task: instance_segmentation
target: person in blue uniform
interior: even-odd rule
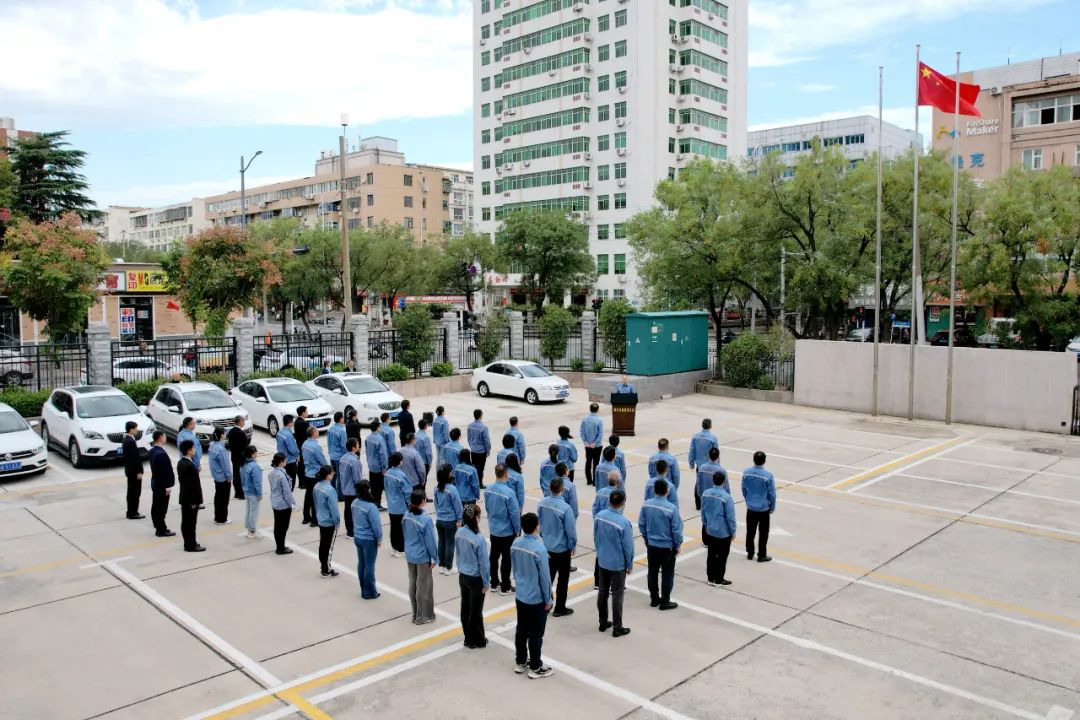
[[[517,623],[515,633],[515,674],[528,674],[529,679],[540,679],[551,676],[554,671],[542,662],[542,648],[548,611],[552,608],[552,591],[547,549],[539,535],[539,521],[536,513],[525,513],[521,519],[522,536],[515,540],[511,548],[517,615]]]
[[[627,375],[623,374],[620,379],[619,383],[615,385],[614,392],[622,394],[625,393],[636,393],[635,387],[630,383]]]
[[[563,496],[565,477],[557,476],[551,481],[550,488],[551,495],[540,500],[537,512],[541,525],[541,536],[548,551],[551,579],[556,585],[553,617],[567,616],[573,613],[573,609],[566,606],[571,560],[576,551],[577,539],[575,516],[569,504]]]
[[[556,444],[559,446],[559,462],[565,463],[568,468],[568,474],[571,480],[574,480],[575,474],[575,465],[578,460],[578,451],[573,441],[573,437],[568,426],[560,426],[558,429],[559,439]]]
[[[468,443],[472,458],[472,462],[476,469],[479,480],[479,489],[485,489],[484,477],[487,459],[492,450],[489,430],[483,420],[483,413],[481,409],[475,409],[473,413],[474,420],[468,427]]]
[[[639,514],[638,528],[646,543],[648,556],[648,585],[652,606],[664,611],[676,608],[678,604],[669,600],[673,588],[676,557],[680,551],[683,540],[683,524],[678,507],[667,500],[669,487],[667,481],[659,478],[654,485],[655,496],[645,501]]]
[[[585,473],[587,485],[596,485],[594,473],[600,462],[603,448],[604,422],[599,413],[599,403],[590,403],[589,414],[580,422],[579,434],[585,449]]]
[[[526,441],[524,435],[518,426],[520,421],[516,415],[509,418],[509,427],[506,433],[513,436],[515,440],[515,453],[518,457],[519,463],[523,464],[526,458]]]
[[[435,452],[436,462],[442,464],[444,461],[442,455],[443,447],[450,442],[450,426],[448,420],[445,416],[445,408],[441,405],[436,407],[435,413],[435,417],[432,424],[432,435],[435,448]]]
[[[688,465],[692,470],[699,465],[705,463],[709,457],[709,450],[720,447],[716,435],[711,432],[712,422],[710,418],[704,418],[701,423],[701,430],[691,438],[688,459]]]
[[[708,549],[706,570],[708,584],[712,586],[722,586],[732,584],[726,577],[727,560],[732,540],[736,534],[737,524],[734,500],[726,489],[728,486],[726,473],[721,470],[714,473],[712,487],[702,493],[702,540]]]
[[[769,535],[771,515],[775,511],[776,503],[775,481],[772,473],[765,468],[766,454],[758,450],[753,457],[754,465],[743,472],[741,487],[743,497],[746,504],[746,546],[747,558],[753,560],[755,552],[755,535],[757,539],[757,562],[768,562],[772,559],[767,553],[767,544]]]
[[[275,438],[276,452],[280,453],[285,456],[284,471],[290,479],[291,489],[295,489],[297,478],[297,463],[300,457],[300,451],[294,436],[293,427],[295,419],[292,414],[283,415],[282,424]]]
[[[426,494],[422,487],[414,487],[410,496],[408,512],[405,518],[405,549],[409,578],[409,594],[412,610],[412,623],[419,625],[434,622],[435,618],[432,571],[438,560],[438,553],[433,520],[425,511],[426,501]]]
[[[462,522],[463,508],[454,480],[453,467],[448,464],[444,464],[437,469],[437,482],[434,498],[436,513],[436,527],[438,538],[439,566],[440,574],[451,575],[454,562],[456,533]]]
[[[331,565],[333,547],[340,521],[340,514],[338,508],[337,492],[332,484],[334,473],[332,467],[327,463],[317,469],[315,477],[316,482],[312,490],[314,510],[319,531],[319,543],[318,554],[322,578],[336,577],[339,573]],[[310,428],[310,432],[318,434],[317,428]],[[309,467],[305,460],[305,468]]]
[[[353,540],[357,551],[358,563],[358,577],[361,588],[361,598],[366,599],[375,599],[379,597],[375,576],[377,550],[382,541],[382,528],[379,510],[372,497],[369,482],[359,482],[356,487],[356,497],[352,504],[351,512],[353,519]]]
[[[378,420],[372,420],[370,428],[371,432],[366,440],[365,453],[368,465],[370,486],[373,501],[382,512],[385,508],[381,505],[385,486],[385,473],[388,467],[389,455],[384,437],[379,431],[380,426]]]
[[[667,462],[670,483],[674,485],[677,490],[679,488],[681,479],[678,462],[674,455],[669,452],[669,440],[666,438],[662,438],[657,442],[658,451],[651,456],[648,463],[648,470],[650,477],[656,476],[655,468],[658,461],[663,460]]]
[[[617,638],[629,634],[630,629],[623,624],[622,612],[626,578],[630,575],[633,567],[633,525],[623,514],[626,496],[623,490],[614,490],[610,496],[610,506],[594,517],[594,541],[599,569],[599,590],[597,601],[599,616],[599,632],[605,632],[613,627],[613,636]],[[609,596],[611,601],[611,613],[609,622],[608,605]]]
[[[460,615],[464,638],[464,646],[469,649],[481,649],[487,645],[483,620],[483,611],[485,596],[490,588],[490,577],[488,563],[488,548],[486,540],[480,531],[478,521],[481,514],[479,506],[473,504],[463,512],[462,525],[456,532],[454,540],[459,569]]]
[[[719,463],[719,458],[720,452],[718,447],[711,447],[708,451],[708,460],[703,463],[699,463],[695,472],[695,505],[697,509],[701,510],[701,497],[704,492],[712,487],[712,479],[716,472],[721,471],[726,472]],[[730,494],[730,488],[725,488],[727,489]]]
[[[506,466],[498,463],[495,467],[496,482],[488,486],[484,493],[484,506],[487,511],[491,545],[490,562],[490,577],[496,581],[502,595],[509,595],[513,590],[511,583],[511,567],[510,548],[514,540],[520,533],[520,518],[521,508],[518,503],[516,494],[508,483],[508,475]]]

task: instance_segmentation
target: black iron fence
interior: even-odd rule
[[[722,382],[745,387],[750,386],[760,389],[794,391],[795,366],[794,356],[769,355],[752,367],[746,367],[746,363],[741,363],[738,369],[734,371],[726,367],[720,354],[711,348],[709,354],[709,369],[713,371],[716,379]]]
[[[88,351],[86,343],[35,344],[0,346],[0,382],[3,390],[21,389],[35,391],[68,385],[85,384]]]
[[[1080,385],[1074,386],[1073,397],[1073,404],[1070,434],[1076,436],[1080,435]]]
[[[324,365],[335,371],[356,367],[353,355],[353,334],[349,332],[339,333],[288,334],[254,337],[253,342],[254,365],[257,372],[274,372],[295,370],[310,378],[322,372]]]
[[[390,329],[373,331],[369,332],[369,361],[372,375],[377,375],[380,370],[391,364],[405,364],[403,357],[406,349],[397,330]],[[421,366],[421,374],[430,374],[432,365],[449,361],[448,337],[447,328],[437,327],[434,347],[430,356]]]
[[[554,358],[542,357],[540,346],[541,334],[537,326],[525,325],[523,329],[523,351],[521,359],[533,360],[546,366],[559,370],[574,370],[575,361],[582,364],[584,358],[582,329],[580,325],[575,326],[572,330],[565,349],[560,357]],[[589,342],[595,342],[591,338]]]
[[[209,338],[199,337],[187,339],[167,339],[132,341],[113,341],[111,345],[111,368],[113,384],[161,379],[195,380],[208,375],[224,375],[226,383],[235,385],[237,381],[236,337],[219,337]]]
[[[466,370],[484,365],[484,360],[480,348],[480,337],[483,329],[475,326],[468,330],[463,330],[460,340],[459,367]],[[500,342],[500,347],[495,359],[522,359],[522,351],[520,347],[516,348],[511,346],[511,331],[508,325]]]
[[[616,372],[621,371],[620,362],[607,353],[604,346],[604,337],[598,330],[594,336],[594,357],[597,364],[602,366],[602,370],[606,372]]]

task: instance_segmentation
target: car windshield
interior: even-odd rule
[[[383,392],[389,391],[389,388],[380,381],[372,377],[367,378],[353,378],[344,380],[350,394],[363,394]]]
[[[228,408],[236,406],[232,400],[221,390],[216,388],[184,393],[189,411],[194,411],[221,408]]]
[[[541,366],[536,364],[532,364],[528,365],[516,366],[523,374],[526,377],[530,377],[534,378],[539,377],[547,377],[553,375],[548,370]]]
[[[139,412],[133,401],[127,395],[120,394],[83,398],[79,399],[77,405],[77,413],[80,418],[94,418],[135,415]]]
[[[29,427],[24,419],[17,413],[10,411],[0,412],[0,434],[3,434],[28,430]]]
[[[302,384],[289,384],[274,385],[266,386],[270,399],[276,402],[286,402],[310,400],[315,399],[316,395],[306,386]]]

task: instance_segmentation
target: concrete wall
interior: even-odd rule
[[[664,398],[664,396],[676,397],[695,393],[699,383],[712,378],[713,372],[709,370],[652,376],[629,375],[629,381],[635,388],[640,402],[656,401]],[[593,374],[586,377],[584,386],[589,390],[590,400],[608,403],[613,388],[620,382],[621,375],[612,374]],[[560,375],[567,378],[573,386],[577,386],[568,374],[560,373]]]
[[[1068,431],[1073,389],[1077,382],[1077,356],[1067,353],[958,348],[954,349],[953,421],[963,423],[1059,433]],[[873,344],[801,340],[796,343],[795,404],[863,412],[871,412]],[[920,346],[916,348],[914,415],[921,419],[944,420],[947,358],[947,348]],[[879,412],[884,415],[907,416],[909,346],[882,344],[880,358]]]

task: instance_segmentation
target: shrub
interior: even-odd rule
[[[605,364],[601,361],[595,361],[592,366],[592,373],[602,373],[605,368]]]
[[[118,386],[118,388],[128,395],[136,405],[147,405],[160,387],[169,380],[162,378],[148,380],[129,382]]]
[[[624,368],[626,352],[626,334],[625,315],[634,311],[632,306],[623,298],[615,298],[604,301],[601,307],[598,321],[599,331],[603,338],[602,351],[615,362],[620,371]]]
[[[42,407],[51,393],[51,389],[36,391],[20,390],[4,391],[0,397],[0,401],[9,405],[17,413],[25,418],[40,416]]]
[[[583,314],[586,308],[583,305],[571,304],[567,309],[570,314],[576,318],[580,318]]]
[[[434,363],[431,369],[431,377],[448,377],[454,374],[453,364],[449,362]]]
[[[223,390],[228,391],[232,386],[232,381],[233,375],[230,373],[200,373],[196,378],[197,381],[210,383],[217,386]]]
[[[543,316],[538,322],[538,327],[540,339],[540,355],[548,359],[549,365],[553,370],[555,360],[561,358],[566,354],[568,343],[575,320],[571,313],[558,305],[547,305]]]
[[[767,373],[772,356],[769,346],[765,339],[753,333],[742,333],[739,337],[723,347],[721,358],[725,381],[735,387],[769,389],[760,387],[766,379],[771,383],[771,376]]]
[[[448,304],[447,303],[435,303],[429,303],[424,305],[427,309],[430,315],[433,320],[438,320],[442,318],[446,312],[452,311],[453,307]]]
[[[584,360],[580,358],[573,358],[570,362],[570,367],[571,371],[576,372],[580,372],[584,371]]]
[[[400,347],[399,358],[406,367],[412,369],[416,377],[420,376],[422,365],[430,359],[435,349],[436,334],[432,322],[431,315],[423,304],[412,304],[400,313],[395,322]]]
[[[494,362],[502,350],[502,344],[505,337],[508,320],[505,312],[500,310],[489,314],[482,328],[478,333],[476,339],[476,344],[484,364]]]
[[[391,382],[408,380],[411,374],[408,368],[401,364],[397,363],[391,363],[378,370],[376,375],[381,382]]]
[[[251,374],[242,379],[242,382],[250,380],[285,377],[294,379],[303,382],[309,379],[308,375],[296,368],[289,368],[284,370],[266,371],[258,371]],[[335,372],[340,371],[334,365]]]

